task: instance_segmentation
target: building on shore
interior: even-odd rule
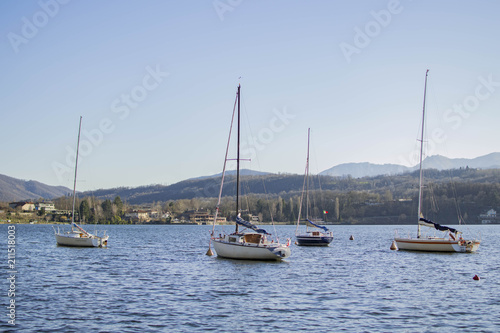
[[[497,217],[497,212],[493,209],[488,210],[485,214],[481,214],[479,215],[479,219],[482,224],[495,224],[500,223],[500,218]]]
[[[34,211],[35,209],[35,205],[33,202],[25,201],[20,201],[18,202],[13,202],[9,203],[9,207],[13,209],[24,211]]]

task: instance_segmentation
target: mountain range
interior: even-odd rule
[[[0,174],[0,201],[5,202],[34,199],[42,198],[49,199],[60,197],[72,192],[69,188],[61,186],[51,186],[32,180],[22,180],[3,175]]]
[[[130,188],[123,187],[110,189],[103,189],[95,191],[91,194],[99,198],[108,198],[112,199],[117,195],[131,203],[144,203],[163,200],[173,200],[197,197],[217,197],[219,189],[221,173],[216,175],[199,177],[186,180],[170,185],[153,185]],[[25,181],[0,174],[0,201],[5,202],[42,198],[51,199],[67,195],[72,192],[69,188],[61,186],[51,186],[33,180]],[[407,173],[417,170],[419,166],[410,167],[394,164],[352,163],[344,163],[319,173],[323,176],[344,177],[349,176],[353,178],[374,177],[384,175],[395,175]],[[261,193],[257,186],[263,186],[262,177],[266,177],[265,188],[268,193],[280,193],[280,191],[300,191],[303,180],[303,175],[279,175],[243,169],[239,172],[242,176],[254,178],[254,182],[250,184],[249,193]],[[471,159],[452,159],[437,155],[426,158],[424,162],[424,168],[442,170],[466,168],[479,169],[500,169],[500,153],[493,153]],[[225,172],[228,177],[226,184],[230,185],[234,180],[235,170]],[[233,195],[232,190],[224,190],[223,195]]]
[[[247,169],[240,169],[240,176],[257,176],[261,175],[262,176],[270,174],[271,173],[258,171]],[[222,176],[222,172],[220,173],[208,176],[202,176],[188,179],[191,180],[200,180],[210,178],[217,178]],[[237,172],[235,171],[237,170],[227,170],[224,174],[231,176],[235,176]]]
[[[414,171],[419,169],[419,165],[410,167],[394,164],[376,164],[364,162],[365,163],[346,163],[335,166],[320,173],[320,175],[324,175],[338,177],[347,176],[349,175],[354,178],[371,177],[382,175],[394,175]],[[428,156],[423,162],[424,169],[431,169],[444,170],[465,168],[490,169],[500,168],[500,153],[497,152],[471,159],[461,158],[452,159],[439,155]]]

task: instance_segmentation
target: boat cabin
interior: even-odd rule
[[[236,234],[226,235],[225,240],[226,241],[230,243],[241,243],[258,244],[262,243],[263,239],[263,235],[258,233],[248,233],[244,234]]]

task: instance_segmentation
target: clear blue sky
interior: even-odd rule
[[[171,184],[188,178],[221,173],[229,124],[237,85],[241,81],[242,91],[244,153],[253,159],[243,167],[272,172],[303,173],[305,163],[307,128],[312,128],[311,171],[319,172],[341,163],[356,162],[415,164],[412,155],[416,148],[421,116],[425,71],[429,68],[427,139],[432,145],[429,154],[471,158],[497,151],[500,137],[500,44],[498,40],[500,3],[496,1],[270,1],[246,0],[165,1],[122,1],[42,0],[38,1],[4,1],[0,2],[1,66],[0,94],[1,120],[0,174],[71,187],[79,115],[83,116],[82,154],[78,190],[154,184]]]

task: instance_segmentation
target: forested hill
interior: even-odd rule
[[[0,201],[6,202],[22,200],[35,200],[39,198],[51,199],[66,195],[72,192],[70,189],[62,186],[51,186],[32,180],[22,180],[0,174]]]
[[[171,200],[218,197],[220,186],[220,176],[211,178],[193,179],[183,181],[170,185],[154,185],[131,188],[120,188],[106,189],[83,193],[83,195],[92,196],[103,199],[112,199],[119,195],[123,200],[131,204],[143,204],[155,202],[163,202]],[[315,190],[319,189],[341,193],[347,193],[351,191],[361,191],[369,193],[384,195],[390,194],[395,199],[411,198],[418,189],[418,171],[399,175],[367,177],[361,178],[321,176],[310,176],[310,189]],[[500,169],[481,170],[467,168],[441,171],[435,170],[425,170],[426,184],[450,184],[458,190],[482,191],[486,189],[478,185],[483,184],[488,188],[498,188],[495,195],[500,196]],[[241,194],[250,194],[263,195],[267,197],[280,196],[285,198],[300,193],[304,183],[304,175],[282,174],[257,175],[241,177]],[[235,176],[226,176],[222,196],[234,196],[236,191]]]

